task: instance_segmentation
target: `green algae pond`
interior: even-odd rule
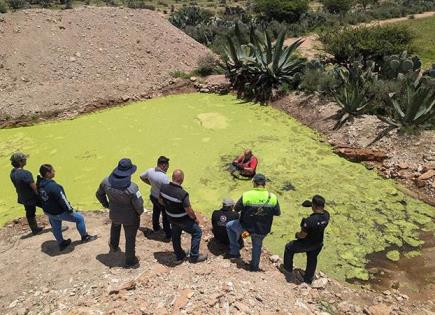
[[[56,178],[64,187],[74,207],[83,211],[101,208],[95,197],[95,192],[102,178],[110,173],[120,158],[130,157],[139,168],[133,179],[140,185],[143,195],[148,196],[148,188],[139,179],[140,172],[152,166],[159,155],[171,157],[170,171],[178,167],[185,171],[185,188],[190,192],[193,208],[207,215],[220,206],[223,197],[236,199],[251,186],[251,182],[234,180],[224,167],[245,148],[250,147],[260,160],[258,170],[269,177],[268,189],[278,194],[283,214],[275,220],[272,234],[267,237],[265,244],[270,251],[282,255],[285,243],[293,238],[303,216],[309,215],[310,209],[300,207],[301,202],[315,194],[324,195],[332,219],[326,233],[326,243],[319,262],[320,268],[339,279],[368,279],[369,275],[365,267],[368,255],[382,251],[393,261],[406,254],[401,248],[413,248],[405,255],[417,255],[423,242],[419,237],[422,230],[433,234],[434,208],[397,191],[394,181],[384,179],[360,164],[350,162],[334,154],[330,146],[322,142],[320,136],[284,113],[270,107],[241,102],[232,96],[220,96],[208,94],[188,94],[159,98],[110,109],[69,120],[45,123],[29,127],[0,130],[1,183],[0,208],[0,224],[25,214],[23,208],[16,204],[16,195],[9,178],[9,155],[15,151],[21,150],[31,155],[27,167],[36,175],[40,163],[52,163],[57,171]],[[299,255],[297,263],[304,264],[305,256]]]

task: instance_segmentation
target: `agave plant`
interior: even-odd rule
[[[406,92],[404,97],[396,93],[389,95],[388,104],[394,108],[396,115],[391,119],[383,117],[379,118],[392,126],[403,130],[414,129],[421,127],[425,127],[427,122],[435,117],[435,89],[432,88],[425,83],[426,78],[418,78],[413,82],[406,81]]]
[[[264,32],[263,38],[257,35],[255,29],[251,27],[249,37],[249,43],[243,44],[238,28],[236,24],[235,34],[235,38],[228,37],[228,44],[226,50],[226,66],[227,74],[234,88],[238,92],[238,96],[263,103],[267,103],[271,98],[274,90],[278,90],[284,84],[290,86],[294,85],[304,68],[305,61],[295,55],[296,49],[304,42],[300,39],[289,46],[284,46],[285,31],[281,31],[274,43],[268,33]]]
[[[374,64],[369,65],[367,69],[363,71],[361,64],[355,62],[347,69],[342,67],[336,70],[337,75],[342,83],[340,87],[336,90],[335,99],[337,103],[341,108],[341,109],[336,116],[337,122],[333,129],[336,130],[342,127],[344,123],[353,117],[360,115],[363,111],[370,103],[372,99],[368,92],[368,84],[377,77],[373,72]]]

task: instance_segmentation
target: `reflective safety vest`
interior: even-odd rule
[[[277,216],[280,215],[280,208],[278,200],[275,194],[269,192],[264,188],[254,188],[254,189],[246,192],[241,196],[242,209],[236,209],[241,211],[241,216],[240,221],[242,226],[251,233],[265,235],[270,232],[273,220],[273,216]]]

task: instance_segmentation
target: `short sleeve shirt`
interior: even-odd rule
[[[170,183],[168,177],[164,172],[157,168],[150,168],[140,176],[143,179],[148,179],[151,185],[151,189],[150,191],[151,195],[155,198],[159,198],[160,192],[161,185]]]
[[[307,236],[303,239],[307,244],[312,245],[319,245],[323,244],[324,235],[324,231],[329,223],[330,215],[326,210],[322,213],[312,213],[309,217],[302,219],[301,223],[301,227],[302,231],[306,232]]]
[[[36,195],[30,185],[34,182],[33,176],[30,171],[18,168],[13,168],[10,175],[11,180],[15,187],[18,197],[18,203],[25,205],[36,205]]]

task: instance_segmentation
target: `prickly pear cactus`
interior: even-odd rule
[[[403,75],[407,76],[415,72],[419,72],[422,65],[420,59],[416,56],[409,57],[406,51],[399,55],[384,56],[384,62],[381,68],[382,75],[389,79],[394,79],[399,77],[399,75]]]

